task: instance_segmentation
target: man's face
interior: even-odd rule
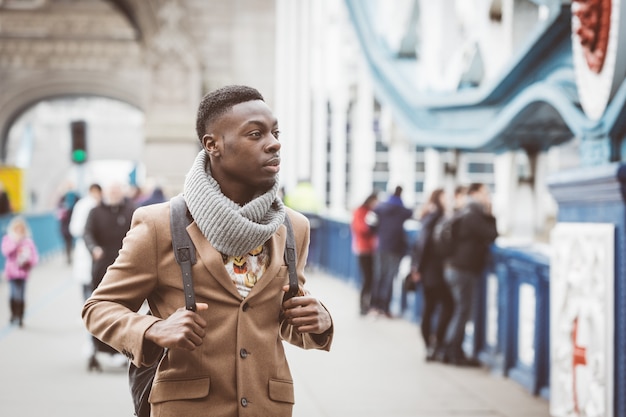
[[[124,189],[122,184],[116,183],[112,183],[105,187],[103,194],[103,198],[104,202],[108,205],[113,205],[113,206],[121,204],[124,198]]]
[[[278,137],[278,124],[276,119],[266,103],[260,100],[255,100],[234,105],[232,109],[209,126],[207,133],[203,138],[204,147],[211,157],[211,166],[213,177],[219,182],[223,192],[232,199],[247,199],[256,194],[267,191],[275,184],[280,167],[279,151],[281,147]]]

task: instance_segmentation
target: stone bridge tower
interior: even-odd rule
[[[0,0],[0,161],[6,163],[8,133],[11,126],[26,109],[43,100],[74,96],[98,96],[112,98],[130,104],[143,112],[145,122],[142,155],[127,155],[120,148],[118,158],[142,160],[148,175],[163,177],[170,192],[179,192],[184,175],[199,148],[195,132],[195,114],[199,100],[206,91],[228,83],[248,84],[257,87],[272,103],[274,90],[275,20],[275,0],[240,0],[236,1],[202,0]]]

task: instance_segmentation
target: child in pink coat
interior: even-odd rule
[[[20,216],[16,216],[10,222],[8,226],[7,233],[2,240],[1,249],[2,253],[5,257],[5,264],[4,273],[9,283],[10,289],[11,324],[18,324],[21,328],[23,325],[23,320],[25,300],[25,285],[31,270],[38,263],[38,252],[34,243],[30,235],[30,230],[24,218]]]

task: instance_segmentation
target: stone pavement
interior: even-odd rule
[[[333,314],[336,328],[335,340],[331,352],[305,351],[286,346],[295,382],[296,394],[295,417],[549,417],[549,406],[546,400],[532,396],[515,382],[481,369],[466,369],[423,361],[424,349],[415,324],[404,320],[375,319],[359,316],[356,290],[341,281],[320,273],[310,273],[308,287],[323,300]],[[4,280],[0,284],[0,416],[29,416],[64,417],[133,416],[127,383],[125,367],[106,360],[108,356],[101,357],[104,367],[103,373],[87,372],[87,355],[88,337],[80,319],[82,302],[80,287],[70,279],[70,270],[61,257],[54,257],[35,268],[27,287],[27,313],[24,329],[8,326],[8,285]]]

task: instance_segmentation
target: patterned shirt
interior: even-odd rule
[[[222,258],[227,271],[231,277],[240,295],[244,298],[246,298],[254,286],[263,275],[269,263],[268,249],[265,245],[261,245],[244,256],[229,256],[222,254]]]

